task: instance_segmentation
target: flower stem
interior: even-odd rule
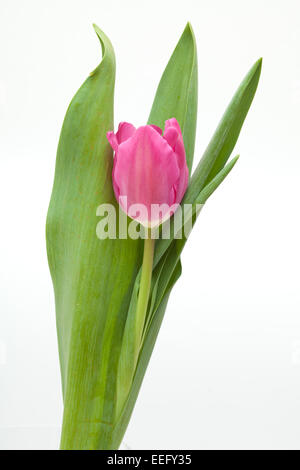
[[[140,345],[142,337],[145,320],[146,316],[149,297],[151,285],[152,272],[155,240],[151,238],[151,231],[150,228],[147,232],[147,237],[144,241],[144,248],[142,270],[139,291],[137,304],[136,317],[137,321],[136,325],[137,329],[136,328],[137,337],[139,345]]]

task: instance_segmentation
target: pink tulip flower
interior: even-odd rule
[[[131,123],[121,122],[116,133],[108,132],[107,137],[115,153],[112,177],[115,196],[123,211],[146,227],[154,227],[167,219],[175,212],[183,197],[188,184],[188,171],[181,129],[176,119],[172,118],[166,121],[164,135],[159,127],[152,125],[143,126],[136,129]]]

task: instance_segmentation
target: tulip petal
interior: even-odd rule
[[[186,190],[188,183],[188,170],[186,162],[186,154],[184,146],[183,139],[180,126],[175,118],[171,118],[165,122],[165,126],[164,137],[168,142],[175,152],[181,176],[178,181],[176,185],[176,202],[180,202]]]
[[[176,153],[178,158],[178,164],[181,171],[186,164],[186,154],[184,146],[183,139],[180,126],[179,127],[178,121],[174,118],[173,118],[166,121],[165,124],[164,138],[167,140]],[[175,131],[177,136],[176,141],[175,140]]]
[[[174,127],[170,127],[166,130],[165,131],[163,137],[168,143],[173,150],[175,150],[175,146],[177,142],[178,138],[178,132]]]
[[[151,204],[172,205],[175,201],[175,194],[173,188],[179,180],[180,173],[176,155],[165,139],[160,136],[157,131],[150,126],[142,126],[136,130],[133,137],[122,143],[118,148],[118,155],[114,167],[114,185],[119,189],[115,197],[127,196],[128,208],[133,204],[142,204],[146,206],[148,211],[148,222],[151,222]],[[146,221],[136,218],[143,223]]]
[[[151,127],[157,131],[161,136],[162,134],[162,129],[159,127],[155,125],[152,125],[151,123],[150,127]]]
[[[179,124],[176,118],[172,118],[165,121],[165,131],[170,128],[175,128],[177,130],[178,134],[182,136],[181,129]]]
[[[182,175],[180,179],[178,181],[176,186],[176,202],[179,203],[180,203],[186,191],[188,185],[189,173],[187,165],[185,163],[185,166],[181,173]]]
[[[118,130],[116,134],[118,144],[120,144],[123,142],[124,142],[130,138],[134,134],[136,130],[134,126],[130,123],[126,122],[121,122],[118,127]]]
[[[127,140],[134,134],[136,130],[134,126],[132,124],[125,122],[121,122],[118,127],[118,131],[115,133],[112,131],[107,132],[107,138],[111,146],[116,153],[119,145]]]

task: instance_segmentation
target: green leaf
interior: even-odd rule
[[[54,184],[47,219],[47,247],[50,270],[54,284],[59,348],[64,400],[64,411],[61,447],[71,449],[95,449],[115,446],[111,441],[111,430],[116,414],[116,379],[123,332],[135,278],[141,263],[142,240],[99,240],[96,235],[97,218],[96,209],[102,203],[116,204],[112,188],[111,177],[113,158],[112,151],[106,137],[106,132],[113,128],[113,100],[115,73],[115,59],[113,49],[108,38],[95,25],[95,30],[102,46],[103,56],[101,64],[93,71],[74,97],[68,109],[63,125],[58,148]]]
[[[261,71],[262,59],[259,59],[250,70],[238,88],[222,118],[202,158],[198,164],[192,176],[189,186],[183,199],[182,204],[194,204],[201,191],[224,166],[229,158],[238,138],[241,129],[255,94],[257,87]],[[156,247],[155,258],[155,266],[173,241],[171,240],[159,240]],[[173,233],[173,219],[171,222],[171,233]]]
[[[262,63],[262,59],[259,59],[252,67],[244,79],[233,97],[220,122],[193,175],[184,199],[184,203],[192,202],[203,188],[225,165],[235,145],[255,94],[260,76]]]
[[[186,27],[169,61],[160,81],[148,121],[149,124],[155,124],[163,129],[165,121],[171,118],[176,118],[181,127],[186,153],[187,163],[190,170],[192,166],[194,151],[196,129],[197,111],[197,100],[198,84],[196,40],[190,23],[187,23]]]

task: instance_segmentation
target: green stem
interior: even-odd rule
[[[151,239],[151,231],[150,228],[147,232],[147,237],[144,241],[144,248],[142,270],[139,291],[137,306],[136,325],[136,332],[138,340],[138,344],[140,344],[142,337],[145,320],[146,316],[149,297],[151,285],[152,272],[154,251],[155,239]]]

